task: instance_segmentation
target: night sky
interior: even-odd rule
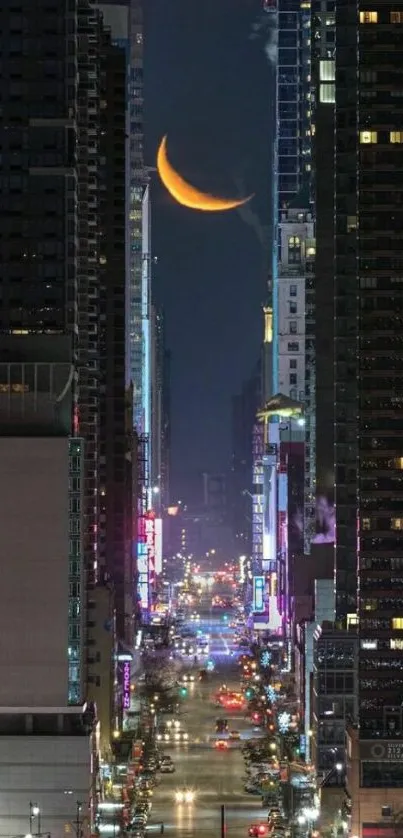
[[[177,206],[154,175],[153,182],[153,254],[159,258],[154,273],[155,297],[165,310],[168,345],[172,352],[172,456],[174,491],[187,501],[197,471],[223,471],[228,468],[231,446],[231,398],[251,372],[258,355],[262,331],[261,305],[264,301],[269,262],[268,229],[270,209],[270,156],[272,124],[272,73],[265,52],[264,14],[259,0],[145,0],[145,87],[146,165],[155,165],[156,150],[163,135],[168,134],[168,157],[176,169],[198,188],[227,198],[256,193],[247,210],[207,214]]]

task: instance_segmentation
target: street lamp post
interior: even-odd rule
[[[29,834],[32,835],[33,833],[33,824],[34,818],[37,818],[37,830],[36,835],[41,836],[41,811],[38,805],[30,802],[29,807]]]

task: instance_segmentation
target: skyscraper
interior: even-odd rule
[[[403,193],[400,174],[403,158],[403,139],[400,101],[402,77],[400,24],[403,20],[403,3],[377,5],[360,3],[356,6],[339,0],[336,10],[336,46],[335,251],[335,439],[337,530],[336,554],[337,618],[345,622],[358,611],[360,637],[359,672],[360,739],[403,739],[401,699],[403,679],[400,673],[402,661],[402,615],[400,595],[403,541],[403,522],[400,516],[403,503],[400,376],[403,359],[402,324],[403,298],[401,244]],[[381,763],[363,763],[363,786],[383,784]],[[401,768],[392,762],[387,777],[403,787]]]
[[[376,829],[388,828],[384,817],[395,818],[401,808],[403,793],[401,757],[403,753],[402,676],[403,627],[400,591],[402,583],[402,464],[400,371],[402,364],[402,261],[400,254],[403,198],[400,177],[402,163],[401,100],[402,77],[400,25],[403,21],[403,4],[351,3],[341,0],[335,4],[313,2],[312,32],[315,130],[315,171],[317,228],[316,297],[315,302],[317,357],[317,424],[328,430],[317,442],[317,478],[332,485],[332,464],[328,442],[334,422],[335,548],[336,626],[340,626],[340,649],[351,643],[347,629],[356,624],[358,632],[357,717],[351,718],[346,751],[349,826],[353,835],[372,835]],[[334,368],[333,399],[326,370]],[[343,748],[343,733],[333,745]]]
[[[2,755],[19,751],[16,760],[26,773],[25,791],[6,802],[2,827],[4,833],[25,832],[26,796],[42,788],[53,835],[72,814],[62,792],[71,787],[80,799],[91,801],[92,779],[90,733],[95,716],[83,710],[92,666],[88,646],[92,639],[87,604],[98,572],[99,362],[99,243],[98,192],[101,20],[88,0],[35,4],[8,0],[1,4],[2,57],[0,141],[3,149],[0,164],[2,228],[0,247],[2,306],[0,320],[1,405],[0,433],[7,505],[2,506],[2,532],[7,582],[1,592],[3,692],[0,701]],[[37,735],[36,756],[46,767],[41,773],[32,765],[32,734]],[[67,748],[77,754],[76,769],[63,771]],[[21,653],[9,658],[15,642]]]
[[[126,177],[126,149],[127,56],[124,46],[111,41],[111,32],[104,34],[101,58],[101,85],[100,152],[103,163],[100,167],[100,269],[99,337],[100,347],[100,448],[99,471],[99,564],[101,572],[106,573],[113,583],[117,634],[128,644],[133,644],[133,622],[134,602],[133,582],[135,569],[132,553],[132,525],[133,511],[131,454],[132,437],[127,427],[126,346],[126,298],[127,286],[126,263],[127,198]]]

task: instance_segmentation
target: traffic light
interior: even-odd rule
[[[249,687],[248,687],[245,692],[245,695],[248,700],[251,700],[254,696],[255,694],[253,689]]]
[[[181,697],[186,697],[188,693],[188,691],[186,687],[184,686],[183,685],[180,689],[179,693]]]

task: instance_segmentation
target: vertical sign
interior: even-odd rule
[[[147,549],[148,565],[148,577],[150,586],[153,587],[155,580],[156,569],[155,564],[155,554],[156,556],[155,543],[156,530],[155,525],[155,513],[150,509],[146,514],[144,522],[145,526],[145,541]]]
[[[253,576],[253,600],[252,609],[254,613],[261,613],[265,610],[264,599],[265,580],[263,576]]]
[[[130,709],[130,686],[131,666],[129,661],[125,661],[123,667],[123,709]]]
[[[158,577],[162,572],[162,549],[163,541],[162,518],[156,518],[155,521],[155,572]]]

